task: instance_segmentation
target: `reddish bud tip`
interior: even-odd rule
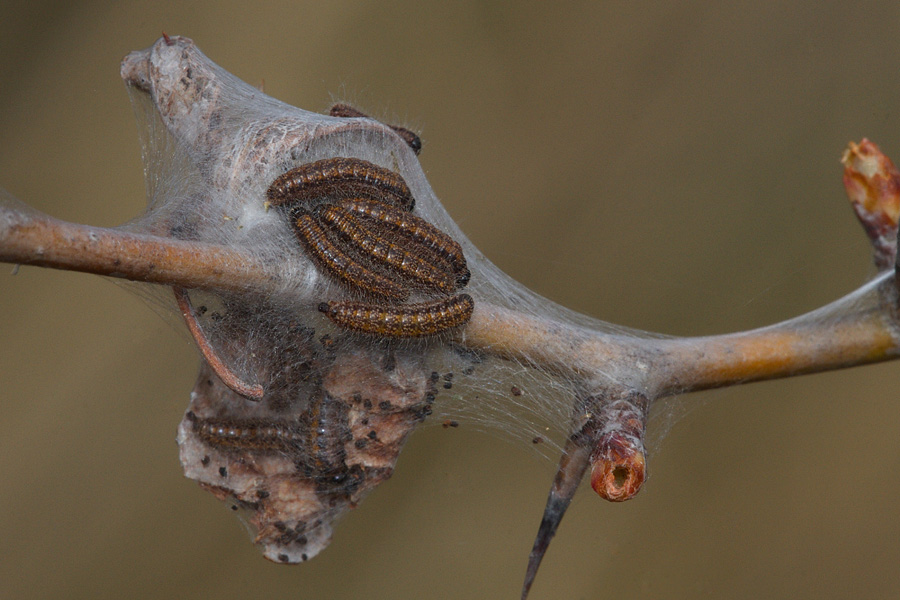
[[[864,138],[859,144],[850,143],[840,160],[844,166],[843,180],[846,192],[857,215],[873,244],[876,265],[882,269],[893,265],[896,251],[898,219],[900,219],[900,174],[890,159],[882,153],[878,146]]]
[[[591,464],[591,486],[597,494],[608,501],[619,502],[631,499],[639,492],[645,479],[646,471],[645,458],[643,452],[618,436],[614,436],[597,447],[592,457]]]

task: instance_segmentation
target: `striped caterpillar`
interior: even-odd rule
[[[311,256],[328,272],[347,285],[372,295],[401,301],[406,299],[409,293],[401,284],[362,265],[344,251],[345,249],[335,243],[312,215],[300,210],[294,223],[296,235],[304,245]]]
[[[267,190],[268,204],[289,210],[296,236],[320,267],[351,290],[379,299],[382,303],[335,301],[321,303],[318,308],[333,322],[344,329],[395,338],[412,338],[432,336],[465,324],[474,311],[474,300],[467,294],[450,296],[469,282],[470,274],[460,245],[449,236],[420,217],[411,214],[415,202],[401,175],[360,159],[332,157],[297,167],[276,178]],[[403,304],[414,291],[435,294],[442,298],[411,304]],[[351,108],[336,104],[336,116],[365,116]]]
[[[331,301],[320,304],[318,308],[339,326],[359,332],[398,338],[411,338],[435,335],[449,329],[465,324],[471,317],[474,307],[474,300],[467,294],[460,294],[451,298],[437,301],[396,306],[385,306],[354,302],[341,302]]]
[[[458,243],[449,236],[424,220],[385,204],[360,198],[347,200],[340,205],[345,211],[358,215],[370,223],[370,227],[388,228],[432,255],[433,259],[448,263],[456,276],[459,287],[465,286],[469,280],[470,276],[462,250]]]
[[[395,132],[413,151],[417,155],[421,152],[422,144],[420,137],[409,129],[402,127],[388,124],[387,126]],[[330,116],[348,118],[371,118],[370,116],[347,104],[340,103],[332,106],[329,112]]]
[[[405,181],[396,173],[365,160],[354,158],[337,157],[321,160],[294,168],[276,178],[267,190],[267,198],[270,206],[278,206],[299,203],[308,203],[315,200],[360,197],[381,201],[408,211],[414,209],[414,199]]]
[[[314,400],[309,408],[294,419],[280,420],[201,418],[189,411],[186,416],[197,436],[208,446],[223,451],[240,451],[267,454],[285,454],[294,460],[307,476],[322,478],[329,481],[338,481],[347,469],[345,444],[352,440],[348,417],[348,408],[345,403],[323,394]]]
[[[447,294],[452,293],[456,288],[456,279],[453,273],[443,261],[436,262],[431,254],[421,252],[421,246],[408,245],[404,246],[396,242],[402,241],[393,236],[384,236],[374,229],[368,228],[344,208],[344,204],[325,206],[319,213],[320,221],[343,237],[359,256],[363,256],[380,265],[390,268],[392,272],[416,285],[432,289],[440,293]],[[415,219],[422,220],[408,215]]]

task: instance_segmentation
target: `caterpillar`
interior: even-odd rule
[[[360,264],[352,257],[347,254],[329,238],[328,234],[316,221],[311,214],[301,210],[296,216],[295,225],[295,234],[318,263],[334,276],[349,285],[374,295],[400,301],[405,300],[409,294],[408,290],[397,282],[371,270]]]
[[[349,408],[345,403],[331,398],[328,394],[322,394],[313,404],[308,412],[309,432],[307,451],[307,468],[312,473],[332,478],[346,469],[346,455],[345,444],[353,439],[350,431],[348,414]]]
[[[371,225],[388,227],[399,235],[432,252],[437,257],[450,264],[456,276],[458,287],[464,287],[471,277],[461,247],[454,239],[425,220],[380,202],[355,197],[341,202],[341,208],[365,219]]]
[[[268,454],[279,453],[288,455],[304,470],[306,475],[321,478],[325,481],[336,481],[336,477],[346,470],[346,455],[345,444],[353,438],[349,427],[348,406],[323,392],[315,397],[308,409],[292,420],[278,420],[201,418],[191,411],[186,414],[186,419],[191,422],[192,429],[203,442],[211,447],[226,451],[250,451]]]
[[[445,294],[450,294],[456,289],[456,280],[449,264],[442,260],[428,260],[429,256],[417,251],[423,245],[400,245],[396,235],[390,236],[378,235],[369,228],[360,223],[358,219],[341,206],[330,205],[321,208],[318,215],[323,224],[341,235],[353,248],[360,257],[370,258],[375,262],[390,269],[394,273],[421,287],[426,287]],[[390,230],[381,233],[391,234]]]
[[[422,143],[420,137],[409,129],[395,125],[385,124],[391,129],[411,148],[416,155],[420,154],[422,147]],[[330,116],[348,118],[371,118],[370,116],[347,104],[339,103],[332,106],[329,112]]]
[[[190,410],[185,417],[192,423],[193,430],[203,442],[214,448],[236,450],[253,450],[263,452],[297,453],[302,451],[306,443],[308,428],[301,426],[300,422],[288,423],[277,421],[210,419],[199,418]]]
[[[410,212],[416,204],[406,183],[400,175],[370,162],[355,158],[336,157],[325,159],[299,166],[284,173],[275,179],[265,193],[270,206],[282,206],[297,203],[309,203],[316,200],[333,200],[342,198],[361,197],[380,201]]]
[[[335,301],[323,302],[318,307],[328,318],[341,327],[361,332],[396,338],[412,338],[434,335],[464,324],[470,319],[474,309],[474,300],[467,294],[460,294],[451,298],[431,302],[394,306],[388,306],[345,301],[341,302]]]

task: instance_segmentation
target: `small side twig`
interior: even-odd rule
[[[173,289],[177,304],[183,316],[188,328],[203,356],[210,367],[226,386],[238,394],[252,400],[260,400],[264,394],[264,388],[259,384],[250,384],[243,381],[221,360],[210,344],[198,322],[191,305],[187,291],[183,288],[176,286]]]

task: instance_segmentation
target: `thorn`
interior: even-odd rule
[[[643,438],[645,421],[650,402],[643,394],[633,390],[623,390],[618,393],[606,393],[585,398],[577,408],[574,431],[567,440],[528,562],[521,598],[526,599],[545,553],[589,465],[592,469],[591,485],[600,496],[611,501],[623,501],[632,498],[639,490],[645,478],[645,461],[643,451]]]
[[[563,453],[554,482],[549,493],[542,519],[529,558],[522,590],[521,600],[526,600],[542,560],[572,499],[576,492],[589,463],[590,451],[587,445],[589,439],[581,435],[571,436]]]

